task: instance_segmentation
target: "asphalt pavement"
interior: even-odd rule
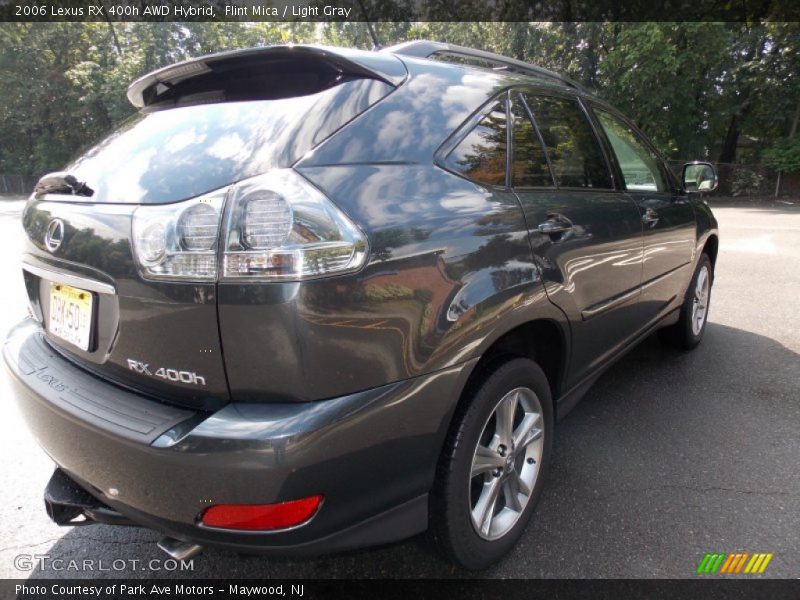
[[[558,428],[554,464],[535,517],[518,545],[505,560],[481,576],[510,578],[571,577],[627,578],[692,577],[705,552],[767,552],[775,554],[763,577],[800,577],[800,285],[800,201],[793,204],[745,205],[714,208],[721,227],[721,243],[706,338],[695,352],[683,353],[662,347],[653,336],[606,373]],[[53,467],[26,429],[10,395],[4,371],[0,375],[0,460],[3,486],[0,495],[0,577],[231,577],[238,578],[455,577],[468,576],[440,560],[417,538],[395,545],[334,556],[296,560],[266,558],[210,549],[193,559],[191,571],[170,571],[161,561],[167,557],[156,548],[157,534],[146,530],[98,525],[62,529],[51,523],[44,512],[41,493]],[[18,263],[21,202],[0,201],[0,282],[0,331],[6,331],[25,314],[25,299]],[[87,561],[106,567],[104,571],[84,571]]]

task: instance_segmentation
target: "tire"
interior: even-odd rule
[[[551,458],[554,426],[552,399],[546,376],[536,363],[527,359],[515,358],[489,369],[475,388],[468,392],[456,413],[438,465],[434,487],[431,496],[429,534],[438,550],[454,564],[469,570],[484,569],[501,559],[514,545],[525,530],[537,503]],[[513,419],[512,427],[503,426],[509,413]],[[497,496],[494,504],[490,502],[493,491]],[[481,454],[477,454],[479,441],[482,445]],[[488,516],[482,520],[472,515]]]
[[[659,337],[662,342],[670,346],[685,350],[691,350],[698,346],[702,340],[706,327],[714,275],[712,263],[708,255],[704,253],[699,260],[680,311],[679,321],[675,324],[659,330]],[[701,290],[705,286],[705,293]]]

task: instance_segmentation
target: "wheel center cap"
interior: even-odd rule
[[[514,461],[512,456],[508,456],[506,459],[505,469],[506,473],[510,473],[513,470],[514,466]]]

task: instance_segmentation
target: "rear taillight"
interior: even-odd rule
[[[367,250],[366,238],[354,224],[319,191],[292,169],[273,171],[233,186],[229,197],[226,221],[221,274],[224,279],[276,279],[281,280],[306,279],[356,270],[363,265]]]
[[[202,513],[200,520],[204,526],[218,528],[239,530],[262,531],[285,529],[301,525],[308,521],[317,513],[324,496],[318,495],[306,498],[279,503],[258,505],[246,504],[214,505],[208,508]]]
[[[353,222],[318,190],[292,169],[281,169],[253,178],[189,201],[169,205],[141,206],[134,212],[133,231],[134,248],[142,276],[148,279],[212,281],[218,278],[233,280],[301,280],[355,271],[365,264],[367,253],[367,239]]]
[[[146,279],[212,281],[217,278],[217,242],[219,235],[219,225],[227,189],[222,189],[191,200],[174,204],[137,207],[133,219],[133,238],[136,257],[142,274]]]

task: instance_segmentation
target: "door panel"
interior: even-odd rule
[[[646,221],[644,225],[644,238],[641,309],[643,318],[648,321],[652,321],[680,303],[691,275],[696,232],[694,213],[691,204],[685,197],[669,194],[659,195],[639,193],[630,193],[631,197],[636,201]]]
[[[573,341],[570,371],[567,375],[568,388],[599,366],[639,329],[636,318],[641,272],[641,223],[636,205],[630,198],[616,192],[517,190],[529,226],[532,249],[542,265],[542,276],[549,299],[564,311],[571,324]],[[564,233],[545,234],[538,231],[538,224],[546,223],[549,215],[559,214],[571,222],[572,228]]]
[[[554,98],[529,95],[523,98],[516,97],[513,110],[512,159],[512,184],[525,212],[533,252],[541,263],[545,288],[551,301],[562,309],[570,320],[572,335],[572,355],[566,379],[567,388],[574,385],[609,358],[640,329],[636,314],[642,274],[642,223],[636,203],[626,194],[612,189],[611,178],[600,144],[586,115],[574,98]],[[549,177],[543,176],[540,156],[544,156],[549,167]]]
[[[641,318],[648,322],[661,316],[668,310],[679,303],[689,279],[695,244],[696,228],[693,208],[686,196],[678,194],[666,166],[647,142],[634,128],[619,117],[602,109],[595,108],[594,113],[610,147],[629,195],[636,203],[642,216],[644,237],[642,281]]]

